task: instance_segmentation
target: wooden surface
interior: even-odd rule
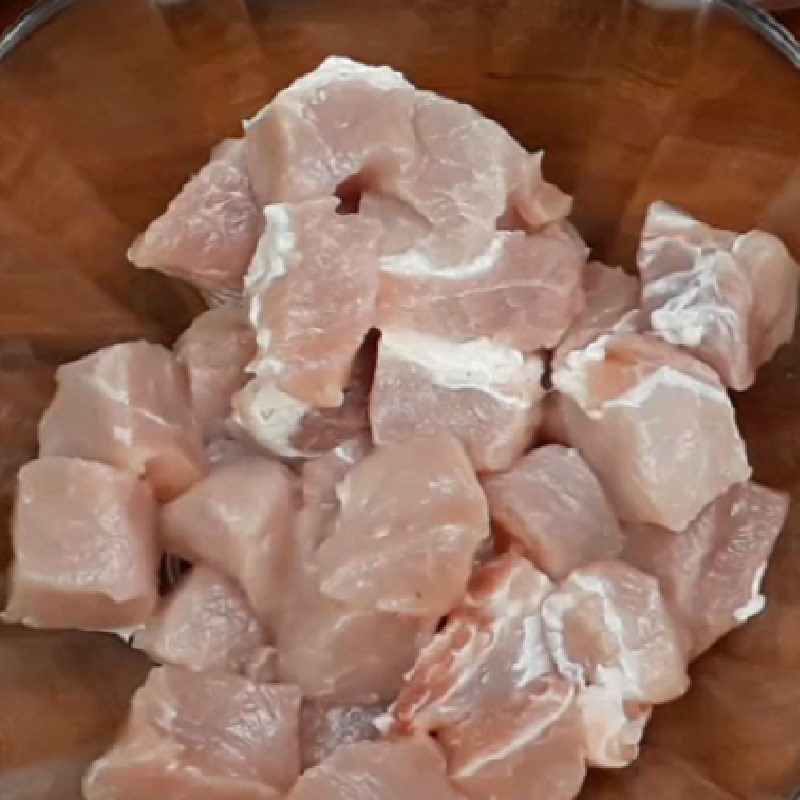
[[[110,341],[142,335],[170,342],[200,306],[188,290],[155,274],[134,271],[124,261],[125,246],[203,161],[212,142],[238,131],[241,117],[251,114],[278,89],[330,53],[394,64],[421,85],[472,103],[505,125],[529,147],[546,149],[545,174],[576,195],[576,220],[599,256],[630,266],[642,214],[652,198],[668,199],[716,224],[743,230],[759,226],[782,235],[800,257],[800,75],[754,36],[724,16],[658,12],[626,0],[460,0],[274,0],[246,4],[240,0],[204,0],[160,8],[144,0],[84,0],[38,33],[0,68],[0,504],[7,518],[16,467],[35,452],[35,421],[51,392],[56,364]],[[777,800],[800,786],[800,514],[795,507],[767,577],[768,611],[695,664],[690,695],[654,713],[642,762],[629,770],[592,775],[583,797]],[[105,742],[124,712],[126,696],[143,674],[144,661],[108,637],[77,634],[39,634],[3,629],[0,640],[0,798],[75,798],[77,766]],[[800,493],[800,339],[761,372],[758,387],[737,398],[738,413],[759,479]],[[8,786],[33,774],[41,787],[14,796]],[[62,790],[43,784],[41,761],[55,766]],[[800,30],[800,13],[788,11],[784,18]]]

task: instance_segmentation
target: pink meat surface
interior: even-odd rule
[[[179,667],[153,668],[144,684],[133,697],[128,723],[112,749],[92,765],[84,780],[85,800],[142,800],[146,798],[223,798],[237,800],[278,800],[300,774],[299,731],[300,690],[294,686],[252,682],[242,677],[212,672],[195,672]]]
[[[344,398],[342,404],[335,408],[317,408],[276,389],[272,381],[256,377],[233,397],[231,423],[235,431],[241,431],[263,447],[281,458],[294,459],[318,457],[350,439],[369,435],[368,403],[375,365],[375,338],[369,335],[355,358],[349,375],[343,389]]]
[[[58,389],[52,403],[39,422],[40,456],[72,456],[99,461],[147,476],[159,500],[167,500],[179,494],[203,476],[206,467],[199,429],[190,405],[185,371],[165,348],[144,341],[114,345],[97,351],[77,361],[61,366],[57,371]]]
[[[334,705],[318,700],[306,700],[302,706],[300,735],[301,751],[301,758],[304,769],[317,765],[331,755],[340,747],[362,741],[373,741],[379,737],[379,731],[375,724],[376,718],[386,712],[381,705]]]
[[[622,700],[648,704],[668,702],[684,693],[688,687],[685,632],[673,619],[665,604],[656,579],[620,562],[606,561],[573,571],[543,602],[543,614],[550,651],[561,674],[581,686],[600,686],[619,695]]]
[[[266,227],[258,245],[245,280],[250,322],[256,329],[259,352],[251,367],[259,376],[299,401],[323,408],[340,406],[344,398],[343,391],[356,354],[374,321],[379,272],[377,245],[380,229],[375,222],[356,215],[337,215],[335,197],[298,204],[276,204],[265,207]]]
[[[637,262],[643,283],[643,304],[653,330],[667,341],[684,347],[716,369],[725,385],[741,391],[752,385],[758,367],[773,356],[778,347],[791,339],[795,320],[800,269],[778,237],[761,231],[754,231],[741,235],[713,228],[662,202],[655,202],[650,207],[644,224]]]
[[[355,466],[338,489],[341,511],[336,530],[319,548],[321,590],[328,596],[363,608],[423,615],[445,613],[456,603],[466,588],[474,554],[482,540],[490,536],[486,501],[463,447],[450,436],[434,436],[401,444],[379,447]]]
[[[261,613],[273,609],[282,603],[292,558],[296,505],[295,479],[287,469],[278,463],[263,458],[251,457],[222,464],[182,496],[162,507],[160,521],[164,547],[169,552],[192,561],[203,561],[237,581],[244,591],[254,611]]]
[[[387,445],[420,437],[450,434],[463,444],[475,468],[479,470],[507,469],[530,445],[541,415],[539,402],[545,393],[540,384],[544,369],[540,356],[524,357],[520,351],[483,339],[457,344],[409,330],[392,329],[383,331],[379,345],[377,366],[370,401],[370,417],[375,443]]]
[[[545,641],[541,616],[541,604],[554,585],[525,558],[515,554],[506,554],[485,564],[474,571],[465,597],[449,616],[445,625],[422,651],[407,678],[390,712],[400,729],[440,730],[465,719],[474,711],[487,710],[504,703],[554,668]]]
[[[248,382],[246,367],[256,354],[255,334],[249,325],[244,311],[236,306],[230,305],[211,309],[198,316],[176,342],[175,349],[176,360],[185,366],[188,374],[190,395],[192,408],[206,440],[224,431],[224,424],[230,413],[232,395]]]
[[[638,321],[637,314],[640,290],[639,280],[635,276],[629,275],[620,267],[611,267],[597,261],[589,261],[583,272],[584,306],[567,330],[554,355],[554,363],[560,364],[567,352],[577,349],[582,349],[602,335],[620,330],[635,331]]]
[[[230,579],[199,563],[181,581],[163,602],[161,607],[133,636],[132,645],[145,652],[156,662],[184,666],[194,670],[214,670],[244,674],[256,678],[263,666],[270,667],[269,650],[266,646],[266,632],[254,613],[240,588]]]
[[[512,699],[475,714],[442,732],[439,737],[447,759],[448,774],[456,787],[470,800],[485,800],[490,797],[505,800],[569,800],[577,796],[586,774],[581,726],[575,703],[575,687],[569,682],[556,676],[546,676]]]
[[[563,393],[561,408],[567,434],[597,475],[621,520],[653,523],[681,532],[705,505],[734,484],[748,480],[751,471],[729,397],[712,369],[672,346],[653,337],[622,333],[601,337],[583,350],[572,351],[553,375],[554,386]]]
[[[75,458],[46,457],[30,462],[20,470],[13,526],[14,561],[11,571],[11,593],[2,619],[36,627],[99,630],[119,628],[143,622],[153,610],[157,600],[159,551],[155,531],[156,509],[151,491],[145,482],[130,472]]]
[[[558,445],[549,445],[534,450],[515,463],[510,470],[490,476],[484,482],[491,517],[522,547],[536,566],[555,580],[561,580],[574,569],[596,560],[614,558],[621,552],[624,540],[616,517],[596,477],[577,451]]]
[[[556,345],[582,306],[581,274],[586,255],[584,248],[569,239],[545,233],[527,235],[521,232],[499,231],[492,236],[486,249],[468,262],[443,268],[432,254],[414,247],[395,255],[383,255],[381,259],[382,272],[378,311],[379,327],[405,328],[456,342],[463,342],[484,337],[526,352]]]
[[[632,564],[657,578],[667,602],[690,631],[692,640],[692,654],[697,655],[707,649],[719,638],[763,609],[766,601],[760,591],[760,585],[772,547],[784,523],[788,508],[788,496],[751,482],[735,486],[704,508],[683,533],[677,534],[652,525],[631,526],[627,531],[628,537],[624,558]]]
[[[362,176],[365,182],[372,182],[380,176],[389,176],[408,166],[415,157],[415,145],[412,127],[413,87],[397,72],[387,67],[372,67],[340,57],[332,57],[282,91],[253,118],[245,123],[245,151],[255,190],[262,204],[303,201],[333,195],[338,185],[356,176]]]
[[[204,290],[241,290],[243,278],[263,226],[262,214],[253,192],[245,164],[242,140],[223,142],[212,151],[212,159],[183,188],[171,202],[163,215],[152,222],[145,232],[133,242],[127,254],[130,261],[139,268],[159,270],[171,276],[181,278]]]
[[[362,742],[340,747],[326,760],[305,772],[287,797],[287,800],[406,800],[411,796],[426,800],[463,800],[462,796],[451,786],[446,777],[444,759],[435,744],[425,736],[394,741]]]
[[[330,704],[351,704],[387,702],[395,696],[401,684],[403,674],[412,666],[420,646],[421,624],[415,617],[357,609],[326,597],[319,592],[313,581],[309,580],[291,604],[272,615],[271,626],[275,632],[280,679],[298,684],[306,697],[322,699]]]

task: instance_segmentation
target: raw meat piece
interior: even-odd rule
[[[188,667],[194,670],[218,670],[249,675],[255,679],[254,671],[265,662],[269,663],[263,627],[252,611],[243,593],[230,579],[215,572],[206,566],[198,564],[182,580],[155,615],[149,618],[143,627],[134,633],[132,642],[133,646],[146,652],[154,661]]]
[[[256,250],[245,280],[250,322],[256,330],[259,352],[250,369],[260,376],[274,382],[274,387],[307,404],[322,407],[339,407],[344,399],[342,390],[350,373],[354,358],[374,320],[379,271],[377,246],[380,229],[376,222],[358,216],[336,214],[336,198],[326,198],[301,204],[274,204],[265,208],[266,228]]]
[[[282,465],[263,458],[249,457],[220,465],[183,495],[163,507],[160,518],[163,541],[166,551],[192,561],[204,561],[237,581],[244,591],[255,613],[263,613],[281,604],[292,558],[296,503],[294,476]]]
[[[557,666],[562,675],[581,686],[600,686],[616,693],[624,700],[647,704],[663,703],[682,695],[688,687],[686,668],[684,632],[671,617],[655,579],[622,562],[606,561],[576,570],[552,593],[544,600],[542,610],[548,642]]]
[[[445,267],[458,264],[484,251],[495,234],[496,221],[521,218],[528,227],[537,227],[567,216],[571,206],[571,198],[543,180],[541,174],[541,154],[531,155],[497,123],[484,117],[473,107],[427,92],[417,91],[414,98],[413,129],[416,140],[416,158],[396,176],[382,175],[378,188],[405,201],[428,222],[432,232],[429,246],[436,262]]]
[[[572,800],[578,793],[586,775],[580,722],[575,706],[575,686],[558,676],[546,676],[514,699],[475,714],[462,722],[444,730],[439,737],[447,759],[449,776],[457,788],[472,800],[495,798],[506,800]]]
[[[536,449],[515,463],[509,471],[488,477],[484,482],[491,518],[524,547],[531,560],[552,579],[561,580],[574,569],[596,560],[615,558],[621,552],[624,540],[617,520],[596,477],[577,451],[558,445],[550,445]]]
[[[473,710],[476,714],[504,703],[553,668],[542,629],[541,606],[545,596],[554,588],[548,578],[523,557],[512,553],[489,562],[474,572],[465,599],[449,616],[443,628],[423,650],[408,675],[391,711],[400,729],[438,730],[467,718]]]
[[[379,732],[374,723],[376,718],[385,712],[384,708],[378,705],[366,706],[362,705],[334,706],[319,700],[305,700],[301,710],[301,725],[300,730],[301,760],[304,769],[314,766],[330,756],[339,747],[361,741],[370,741],[378,738]]]
[[[656,523],[675,531],[683,530],[704,506],[735,483],[746,481],[751,473],[742,439],[737,429],[730,400],[713,370],[685,353],[653,337],[620,333],[601,337],[583,350],[572,351],[553,375],[553,383],[564,395],[561,404],[569,440],[576,446],[597,475],[621,520]]]
[[[142,623],[149,615],[157,603],[159,554],[156,538],[156,508],[149,485],[132,473],[97,463],[74,458],[49,457],[32,461],[20,469],[13,527],[14,561],[11,572],[11,592],[3,620],[36,627],[102,630]]]
[[[581,723],[586,760],[590,766],[613,768],[625,767],[638,758],[640,742],[651,713],[651,706],[624,700],[618,686],[591,685],[582,687],[578,691],[576,701]]]
[[[372,67],[341,57],[329,57],[315,70],[299,79],[282,91],[253,118],[245,122],[245,152],[255,191],[262,204],[288,201],[297,202],[333,195],[339,184],[360,175],[365,183],[371,183],[373,175],[391,175],[415,159],[415,142],[412,128],[413,86],[399,73],[387,67]]]
[[[520,232],[499,231],[491,238],[488,247],[470,261],[442,269],[430,252],[415,246],[397,255],[382,256],[378,327],[406,328],[455,342],[464,342],[484,337],[526,352],[556,346],[582,305],[581,272],[587,255],[584,248],[567,239],[545,233],[526,235]]]
[[[395,741],[361,742],[340,747],[327,759],[303,774],[285,800],[407,800],[411,796],[426,800],[460,800],[461,796],[451,786],[446,778],[444,759],[435,744],[426,737],[415,737]]]
[[[420,645],[421,623],[414,617],[356,609],[323,596],[316,588],[313,580],[307,580],[298,599],[272,617],[281,680],[298,684],[306,697],[323,699],[333,704],[386,703],[395,696],[401,684],[402,676],[413,664]]]
[[[316,457],[329,451],[351,438],[369,435],[368,404],[375,364],[375,340],[369,335],[356,356],[351,371],[343,390],[344,398],[342,404],[335,408],[316,408],[280,391],[268,380],[255,378],[233,397],[233,413],[231,419],[234,429],[242,429],[263,447],[280,457],[289,459]]]
[[[195,672],[179,667],[153,668],[144,685],[134,694],[129,720],[119,739],[107,754],[94,763],[84,779],[85,800],[141,800],[145,798],[233,798],[237,800],[277,800],[299,775],[299,727],[300,691],[294,686],[251,682],[243,677],[213,672]]]
[[[665,598],[682,622],[689,628],[692,638],[692,654],[697,655],[707,649],[719,638],[764,608],[765,601],[759,587],[773,544],[784,523],[788,508],[788,496],[751,482],[735,486],[704,508],[682,534],[678,535],[653,525],[630,526],[624,557],[627,561],[658,579]]]
[[[780,240],[771,234],[755,230],[742,235],[712,228],[663,202],[655,202],[650,207],[644,224],[637,262],[643,282],[643,304],[653,330],[668,342],[683,346],[717,370],[724,384],[740,391],[752,385],[758,367],[773,356],[778,346],[791,340],[796,312],[800,270]]]
[[[540,356],[524,357],[520,351],[483,339],[457,344],[409,330],[391,330],[383,331],[379,345],[377,366],[370,402],[370,417],[375,444],[393,444],[418,437],[451,434],[463,444],[477,470],[507,469],[529,446],[541,414],[539,402],[545,393],[540,384],[544,369]]]
[[[202,289],[241,291],[243,278],[263,226],[261,210],[254,196],[245,165],[243,140],[227,140],[212,150],[211,160],[190,180],[170,203],[164,214],[152,222],[144,233],[135,240],[128,251],[127,257],[136,267],[157,270],[185,280]]]
[[[224,430],[224,423],[229,414],[233,394],[244,386],[248,379],[245,369],[256,353],[255,334],[249,325],[243,309],[229,305],[208,310],[196,318],[175,344],[176,361],[185,365],[188,373],[192,409],[207,441]]]
[[[426,615],[445,613],[456,603],[466,588],[473,557],[481,541],[490,535],[486,501],[463,447],[450,436],[436,436],[378,448],[356,465],[337,489],[342,508],[336,532],[322,543],[318,551],[322,593],[362,608]]]
[[[554,363],[560,364],[567,352],[577,349],[582,349],[602,335],[616,331],[626,331],[635,332],[636,328],[640,289],[639,282],[635,276],[629,275],[620,267],[610,267],[598,261],[590,261],[586,266],[584,272],[584,307],[567,330],[554,355]]]
[[[77,361],[60,366],[57,373],[58,389],[52,403],[39,422],[40,456],[74,456],[103,462],[144,475],[149,479],[159,500],[167,500],[176,496],[202,477],[206,467],[199,429],[190,406],[185,372],[170,352],[161,346],[141,341],[114,345],[97,351]]]

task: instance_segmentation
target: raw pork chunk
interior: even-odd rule
[[[162,508],[160,522],[164,546],[167,551],[192,561],[203,561],[238,581],[255,612],[262,613],[271,610],[282,603],[292,557],[296,505],[294,477],[284,466],[263,458],[251,457],[222,464],[187,492]]]
[[[619,695],[625,700],[648,704],[668,702],[684,693],[688,687],[685,652],[685,633],[672,618],[659,589],[656,579],[620,562],[606,561],[576,570],[552,593],[544,600],[542,609],[548,643],[560,673],[580,686],[599,686]]]
[[[475,710],[476,715],[504,703],[554,668],[544,638],[541,616],[541,604],[554,585],[523,556],[508,554],[487,563],[474,572],[463,602],[450,614],[445,625],[421,652],[391,710],[397,729],[441,730],[465,719]]]
[[[105,465],[73,458],[48,457],[32,461],[20,470],[13,526],[14,561],[11,571],[11,592],[3,620],[44,628],[114,629],[142,623],[157,604],[159,552],[155,532],[156,510],[150,487],[134,474]]]
[[[385,703],[395,696],[401,684],[403,674],[411,667],[419,649],[421,630],[420,620],[410,616],[357,609],[321,595],[310,579],[296,600],[273,616],[280,679],[298,684],[307,698],[318,698],[335,705]]]
[[[233,581],[203,565],[196,565],[164,601],[158,612],[148,619],[143,627],[134,633],[132,644],[158,662],[184,666],[194,670],[217,670],[248,675],[256,680],[264,667],[271,668],[270,649],[265,646],[265,631],[248,604],[246,597]]]
[[[487,478],[484,482],[491,517],[517,542],[521,544],[533,562],[554,580],[561,580],[574,569],[596,560],[615,558],[621,552],[624,540],[617,520],[596,477],[577,451],[558,445],[549,445],[535,450],[516,462],[510,470]]]
[[[282,91],[253,118],[245,122],[245,151],[255,190],[262,204],[290,201],[296,202],[333,195],[339,184],[359,175],[365,183],[377,180],[378,176],[395,174],[403,167],[407,168],[415,157],[415,142],[412,128],[413,86],[399,73],[387,67],[373,67],[340,57],[329,57],[315,70],[299,79]]]
[[[99,461],[147,476],[159,500],[168,500],[181,493],[204,475],[206,464],[198,426],[190,406],[185,372],[166,348],[141,341],[119,344],[99,350],[77,361],[61,366],[57,373],[58,389],[52,403],[39,422],[40,456],[73,456]]]
[[[520,351],[483,339],[457,344],[408,330],[384,330],[379,344],[378,359],[370,402],[370,417],[375,444],[399,443],[418,437],[450,434],[463,444],[475,468],[479,470],[507,469],[529,446],[541,415],[540,401],[544,394],[541,384],[543,365],[540,356],[524,357]]]
[[[737,390],[744,390],[753,383],[756,369],[773,356],[777,348],[791,339],[795,320],[800,269],[778,237],[756,230],[742,235],[713,228],[660,201],[650,206],[644,225],[637,261],[643,284],[643,304],[653,330],[668,342],[686,347],[699,358],[716,369],[725,385]]]
[[[598,261],[591,261],[586,265],[583,278],[584,306],[566,332],[554,355],[554,364],[560,364],[567,353],[576,349],[582,349],[602,335],[616,331],[636,332],[639,321],[638,309],[640,290],[639,280],[635,276],[629,275],[620,267],[610,267]]]
[[[434,436],[397,445],[381,446],[355,466],[337,490],[342,506],[336,532],[322,543],[318,551],[322,592],[331,597],[364,608],[424,615],[444,613],[453,607],[466,588],[474,555],[480,543],[490,535],[486,501],[463,447],[450,436]]]
[[[212,672],[195,672],[178,667],[153,668],[144,684],[133,697],[129,721],[113,748],[91,766],[84,780],[85,800],[142,800],[146,798],[182,798],[248,800],[278,800],[299,775],[299,715],[301,696],[296,686],[256,683],[238,676]]]
[[[575,703],[575,687],[569,682],[556,676],[548,676],[539,680],[526,692],[486,710],[478,711],[463,721],[443,731],[439,737],[447,759],[449,776],[457,788],[471,800],[498,798],[505,800],[570,800],[578,794],[586,774],[581,727]]]
[[[176,342],[175,351],[177,361],[185,366],[188,373],[190,394],[192,409],[207,441],[225,430],[224,424],[231,410],[231,399],[234,393],[243,387],[248,380],[246,367],[256,354],[255,333],[249,325],[245,312],[239,307],[231,305],[211,309],[198,316]]]
[[[318,700],[305,700],[301,712],[301,726],[300,730],[301,752],[301,760],[304,769],[314,766],[330,756],[339,747],[362,741],[371,741],[379,738],[379,731],[375,724],[376,718],[386,712],[381,705],[334,705]]]
[[[425,737],[415,737],[396,741],[362,742],[340,747],[326,760],[304,773],[288,796],[287,800],[393,800],[407,800],[412,797],[428,800],[462,800],[462,796],[449,783],[445,774],[445,762],[434,742]]]
[[[683,533],[678,535],[653,525],[639,525],[629,527],[625,559],[640,569],[658,578],[664,596],[676,614],[689,629],[692,637],[692,654],[697,655],[707,649],[719,638],[763,609],[765,604],[760,585],[773,544],[784,523],[788,508],[788,496],[751,482],[737,485],[704,508]]]
[[[266,226],[245,279],[250,321],[257,333],[258,355],[251,368],[257,375],[274,383],[275,388],[305,403],[321,407],[338,407],[344,398],[342,390],[351,371],[353,360],[374,320],[379,278],[379,268],[377,247],[380,229],[376,222],[358,216],[336,214],[336,198],[325,198],[300,204],[274,204],[265,208]]]
[[[243,140],[227,140],[213,150],[210,162],[200,170],[171,202],[163,215],[152,222],[145,232],[134,241],[127,254],[130,261],[139,268],[159,270],[169,275],[183,279],[202,289],[212,291],[226,290],[241,291],[243,278],[263,226],[263,219],[259,205],[253,193],[244,160]]]
[[[681,532],[705,505],[734,484],[745,481],[751,476],[744,445],[737,429],[730,400],[713,370],[682,351],[653,337],[621,333],[601,337],[583,350],[573,350],[553,376],[553,385],[563,393],[561,409],[569,439],[578,449],[600,479],[621,520],[654,523]]]
[[[378,326],[409,329],[455,342],[462,342],[483,337],[528,352],[556,345],[582,305],[581,274],[586,255],[584,248],[567,239],[546,233],[530,234],[502,231],[494,234],[486,250],[466,263],[444,268],[429,253],[414,247],[397,255],[382,255]]]
[[[277,389],[270,379],[255,378],[233,397],[231,421],[234,430],[241,430],[267,450],[282,458],[293,459],[318,457],[350,439],[369,435],[368,402],[375,364],[375,339],[370,335],[357,354],[343,390],[344,398],[340,406],[333,408],[316,408]]]

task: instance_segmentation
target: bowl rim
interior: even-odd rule
[[[712,7],[716,7],[725,11],[752,30],[787,59],[800,72],[800,43],[793,33],[755,0],[701,0],[701,13]],[[22,13],[14,23],[0,33],[0,62],[18,48],[20,44],[61,12],[75,4],[78,0],[37,0],[32,6]]]

